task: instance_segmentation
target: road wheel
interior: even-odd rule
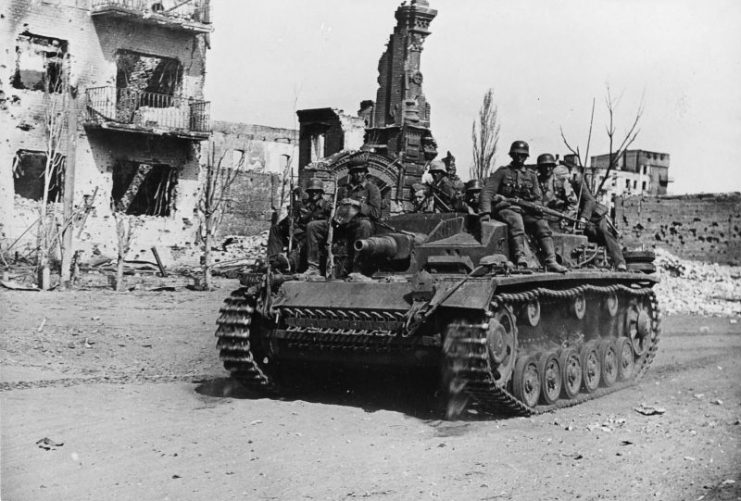
[[[526,405],[533,408],[537,404],[541,391],[541,381],[537,363],[534,358],[525,356],[518,359],[515,368],[513,376],[513,394]]]
[[[562,385],[564,396],[569,399],[575,398],[579,393],[582,382],[582,370],[581,359],[578,352],[572,348],[567,348],[561,352],[559,359],[560,366],[562,371]]]
[[[631,343],[628,338],[622,337],[616,342],[616,351],[618,359],[618,380],[625,381],[632,378],[635,370],[635,362],[633,350]]]
[[[600,359],[598,346],[595,341],[590,341],[583,346],[581,354],[582,372],[583,388],[589,393],[593,392],[599,387],[601,372],[601,359]]]
[[[612,340],[604,340],[600,343],[601,377],[602,386],[609,387],[613,386],[617,379],[619,368],[618,358],[614,341]]]
[[[550,352],[543,355],[540,360],[538,366],[541,378],[541,395],[543,403],[550,405],[556,402],[561,394],[562,386],[562,371],[556,352]]]

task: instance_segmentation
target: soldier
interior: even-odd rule
[[[294,191],[293,219],[294,229],[294,242],[298,251],[297,255],[287,257],[283,254],[283,250],[288,244],[290,229],[290,218],[286,217],[270,228],[267,246],[268,259],[272,268],[281,271],[295,270],[298,264],[296,261],[300,260],[300,250],[305,244],[306,227],[311,221],[320,220],[326,220],[330,214],[331,204],[323,198],[324,192],[323,182],[319,179],[311,178],[307,184],[305,197],[301,197],[301,190],[297,187]]]
[[[454,185],[448,177],[448,172],[442,161],[436,160],[430,163],[429,172],[433,178],[433,182],[429,185],[434,201],[434,206],[435,212],[452,212],[455,206],[456,196],[456,191]]]
[[[423,184],[419,183],[414,183],[413,186],[414,193],[412,202],[413,208],[412,212],[419,213],[430,213],[434,212],[434,201],[429,195],[427,187]]]
[[[565,165],[556,166],[555,158],[549,154],[543,154],[538,157],[537,163],[539,174],[539,182],[545,193],[544,204],[549,207],[575,216],[579,221],[579,227],[583,228],[585,234],[589,240],[605,246],[615,268],[619,271],[627,271],[624,257],[613,227],[608,219],[606,207],[596,201],[593,195],[581,177],[572,178],[569,167]]]
[[[465,197],[457,203],[456,210],[460,212],[466,212],[471,215],[477,215],[479,208],[481,191],[482,191],[482,182],[476,178],[465,183]]]
[[[348,217],[349,221],[343,222],[341,226],[350,241],[368,238],[373,235],[375,227],[374,222],[380,219],[382,199],[379,188],[367,178],[368,170],[366,156],[360,155],[351,159],[348,164],[349,174],[349,181],[346,185],[339,187],[337,196],[338,204],[350,207],[353,213]],[[326,242],[329,223],[326,219],[312,221],[307,226],[307,258],[308,264],[307,275],[320,275],[319,263],[322,243]],[[358,263],[353,262],[353,271],[359,271]]]
[[[479,210],[482,221],[487,221],[491,215],[507,224],[509,228],[512,251],[515,263],[519,267],[527,267],[525,248],[525,227],[534,234],[544,254],[544,262],[547,270],[562,273],[568,270],[557,262],[551,230],[542,215],[524,213],[520,207],[507,202],[503,197],[515,197],[539,203],[542,197],[535,172],[526,168],[525,161],[529,155],[529,145],[524,141],[513,141],[509,153],[512,161],[509,165],[498,168],[489,178],[481,195]]]

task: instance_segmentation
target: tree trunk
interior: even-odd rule
[[[205,218],[205,227],[204,250],[203,259],[204,257],[203,268],[203,274],[204,278],[202,286],[204,290],[212,290],[212,278],[211,248],[211,240],[212,216],[208,214]]]

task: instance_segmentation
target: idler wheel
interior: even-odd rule
[[[515,343],[516,335],[515,320],[509,309],[505,308],[500,308],[493,315],[489,321],[487,332],[487,350],[491,361],[494,376],[497,381],[507,381],[511,375],[514,366],[515,358]]]
[[[614,340],[605,340],[600,342],[601,376],[601,381],[604,387],[610,387],[614,385],[618,377],[619,367],[618,357]]]
[[[596,341],[590,341],[583,346],[581,354],[582,372],[583,388],[589,393],[594,392],[599,386],[601,374],[601,360],[598,345]]]
[[[538,366],[541,378],[541,395],[543,403],[550,405],[556,402],[561,394],[562,386],[562,373],[558,355],[554,352],[550,352],[545,354],[540,358]]]
[[[558,360],[562,371],[562,387],[564,396],[569,399],[575,398],[579,393],[582,382],[582,369],[581,358],[576,350],[572,348],[563,349]]]
[[[534,407],[537,403],[541,392],[541,381],[537,363],[534,358],[525,356],[518,359],[516,363],[513,378],[513,390],[514,396],[530,407]]]
[[[630,340],[624,337],[620,337],[616,343],[616,351],[618,359],[618,380],[625,381],[631,379],[635,370],[635,362],[633,350]]]
[[[650,315],[643,305],[636,303],[632,303],[629,307],[626,313],[625,327],[626,329],[626,335],[630,338],[636,358],[639,358],[647,352],[652,334],[651,323],[651,319]]]
[[[584,318],[586,311],[586,300],[583,294],[577,294],[573,299],[571,305],[571,312],[576,318],[580,320]]]
[[[527,303],[526,304],[523,309],[524,317],[528,325],[532,327],[536,327],[540,322],[541,314],[540,302],[536,299],[535,299]]]
[[[619,308],[619,300],[617,294],[609,294],[605,299],[605,308],[608,313],[610,317],[614,317],[617,315]]]

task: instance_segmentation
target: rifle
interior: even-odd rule
[[[442,197],[448,198],[448,195],[443,192],[440,188],[432,184],[426,184],[426,186],[430,188],[433,192],[432,194],[435,201],[441,205],[445,212],[454,212],[452,208],[444,201]],[[454,202],[454,200],[449,200],[450,203]]]
[[[520,207],[526,211],[533,213],[551,216],[560,219],[576,224],[580,221],[577,219],[562,213],[556,210],[545,207],[537,203],[526,201],[516,197],[512,198],[505,197],[500,195],[500,200]]]
[[[339,190],[337,184],[337,178],[335,175],[334,180],[334,188],[333,201],[328,222],[327,237],[327,252],[326,275],[328,279],[334,278],[335,264],[332,249],[334,233],[334,219],[335,217]]]

